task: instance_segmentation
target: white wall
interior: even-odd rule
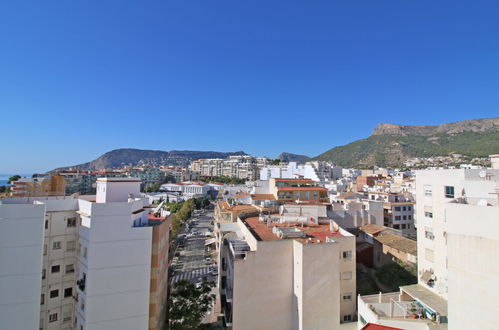
[[[0,206],[0,330],[13,330],[38,329],[40,313],[41,279],[44,219],[45,205],[11,205],[5,204]]]

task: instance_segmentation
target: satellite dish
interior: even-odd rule
[[[478,177],[485,178],[487,174],[485,170],[481,170],[483,171],[480,171],[478,175],[480,176]]]

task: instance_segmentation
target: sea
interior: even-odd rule
[[[8,185],[8,179],[12,176],[17,174],[0,174],[0,186]],[[27,177],[29,178],[33,175],[31,174],[18,174],[22,177]]]

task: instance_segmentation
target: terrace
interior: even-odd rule
[[[446,328],[447,318],[447,301],[439,296],[417,284],[400,287],[400,292],[362,296],[358,296],[359,322],[363,325],[369,323],[375,323],[390,326],[400,325],[407,322],[404,328],[415,329],[427,329],[431,326],[437,326]]]

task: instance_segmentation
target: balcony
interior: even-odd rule
[[[441,324],[444,328],[447,321],[447,304],[446,300],[417,284],[401,287],[399,292],[362,296],[358,296],[358,303],[359,321],[362,326],[368,323],[373,323],[388,326],[400,327],[401,324],[407,322],[407,326],[403,328],[418,329],[426,329],[437,324]]]

